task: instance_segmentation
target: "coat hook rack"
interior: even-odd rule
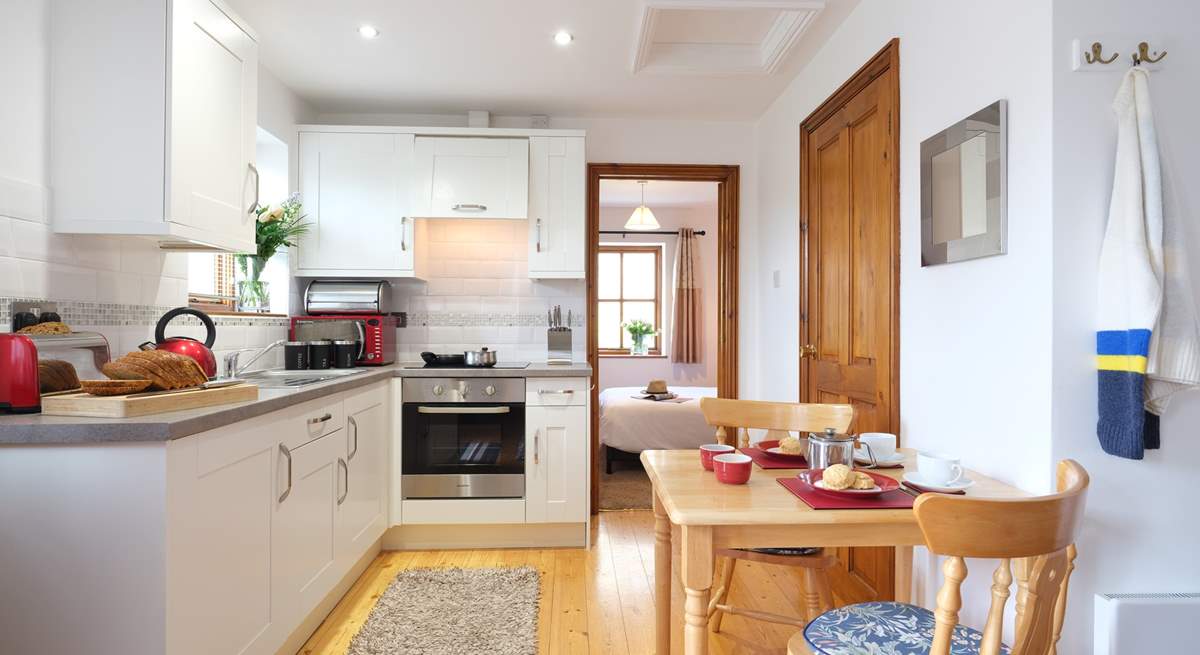
[[[1143,63],[1156,63],[1162,60],[1168,54],[1165,50],[1160,53],[1156,52],[1157,57],[1151,56],[1148,42],[1143,41],[1138,44],[1137,52],[1131,55],[1133,65],[1137,66]]]
[[[1102,57],[1103,45],[1098,40],[1090,46],[1090,52],[1084,52],[1084,58],[1088,64],[1110,64],[1118,58],[1119,53],[1114,52],[1111,56],[1106,59]]]

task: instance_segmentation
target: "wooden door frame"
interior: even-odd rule
[[[591,513],[596,514],[599,508],[600,453],[599,430],[599,361],[596,307],[598,300],[596,281],[600,240],[600,183],[601,179],[717,182],[718,186],[717,208],[718,212],[718,312],[717,385],[719,398],[736,398],[738,394],[738,343],[739,183],[740,167],[735,165],[646,164],[589,163],[587,167],[587,250],[586,273],[587,299],[587,356],[593,375],[590,391],[591,409],[589,436],[591,457]]]
[[[893,182],[892,197],[892,287],[891,366],[892,374],[890,382],[892,402],[889,420],[890,432],[899,436],[900,418],[900,390],[899,386],[900,358],[900,329],[899,318],[900,296],[900,114],[899,39],[894,38],[876,54],[801,123],[799,146],[800,175],[799,179],[800,289],[800,315],[799,346],[810,343],[808,302],[809,294],[808,283],[809,247],[807,225],[809,221],[808,186],[809,161],[806,155],[811,133],[878,77],[887,74],[893,75],[891,112],[895,123],[891,125]],[[801,355],[799,359],[799,401],[803,403],[810,380],[808,361]]]

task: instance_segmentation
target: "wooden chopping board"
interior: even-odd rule
[[[256,400],[258,396],[258,386],[253,384],[237,384],[218,388],[151,392],[146,392],[117,396],[95,396],[82,392],[76,392],[42,397],[42,415],[106,418],[126,418]]]

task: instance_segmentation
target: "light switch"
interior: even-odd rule
[[[773,276],[773,287],[779,289],[777,288],[781,288],[781,270],[774,270],[772,274]]]

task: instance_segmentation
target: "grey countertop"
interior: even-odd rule
[[[115,419],[48,416],[38,415],[0,415],[0,445],[61,444],[76,444],[110,442],[159,442],[173,440],[249,419],[297,404],[395,377],[588,377],[593,372],[588,364],[553,365],[534,363],[524,369],[435,369],[413,368],[420,363],[400,363],[377,368],[364,368],[362,373],[297,389],[260,388],[258,400],[133,418]]]

